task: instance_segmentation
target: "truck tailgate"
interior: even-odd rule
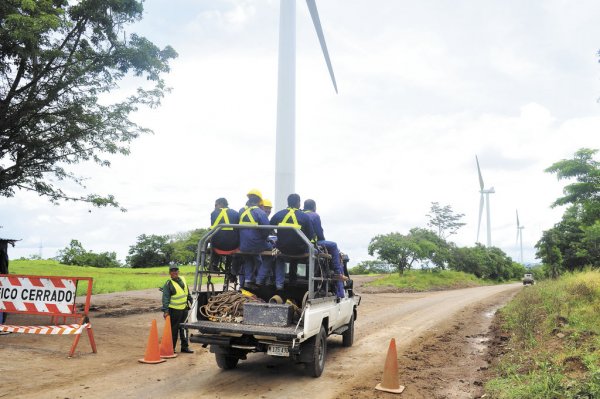
[[[303,329],[299,327],[297,331],[295,325],[281,327],[252,325],[239,323],[216,322],[203,320],[189,323],[182,323],[183,327],[197,330],[204,334],[241,334],[248,335],[269,336],[274,337],[278,340],[291,340],[300,338],[303,334]]]

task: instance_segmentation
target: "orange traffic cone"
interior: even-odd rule
[[[393,337],[390,342],[386,359],[384,367],[383,377],[383,381],[374,388],[381,391],[393,393],[402,393],[405,388],[399,384],[398,373],[397,354],[395,340]]]
[[[170,317],[171,316],[167,315],[165,320],[165,324],[162,338],[160,342],[160,358],[174,358],[178,356],[174,352],[171,327]]]
[[[143,359],[137,360],[142,363],[154,364],[159,363],[167,361],[160,358],[158,337],[157,326],[155,318],[152,322],[146,350],[145,355]]]

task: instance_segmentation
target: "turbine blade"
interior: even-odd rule
[[[478,222],[477,237],[477,241],[475,242],[479,242],[479,238],[480,228],[483,210],[484,204],[484,199],[483,192],[480,197],[479,217]]]
[[[315,0],[306,0],[307,5],[320,43],[321,47],[329,72],[336,94],[338,93],[337,85],[336,82],[331,62],[329,56],[323,32],[321,25],[317,8]]]
[[[516,210],[516,216],[517,224],[517,228],[521,227],[520,226],[518,212],[518,210]]]
[[[478,174],[480,186],[480,189],[483,190],[484,188],[484,184],[480,169],[480,167],[477,156],[476,155],[476,159]]]

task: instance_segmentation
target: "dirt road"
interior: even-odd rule
[[[31,398],[140,398],[156,397],[203,398],[381,398],[389,396],[372,388],[381,380],[385,358],[390,339],[395,337],[398,347],[400,383],[407,387],[401,398],[476,398],[480,389],[477,373],[486,366],[482,356],[485,346],[485,335],[493,312],[521,288],[517,284],[424,293],[395,293],[363,294],[356,326],[355,344],[350,348],[342,348],[341,337],[329,337],[325,371],[319,379],[305,377],[302,365],[260,354],[251,355],[234,370],[222,371],[216,367],[213,354],[196,344],[192,344],[195,354],[181,354],[175,359],[156,365],[139,364],[136,360],[143,357],[152,318],[157,320],[162,335],[162,317],[157,309],[161,294],[156,290],[120,294],[95,296],[93,303],[99,310],[90,314],[99,353],[92,355],[86,335],[82,336],[74,359],[66,359],[72,337],[13,334],[0,336],[2,388],[0,398],[26,397]],[[47,323],[47,318],[11,315],[10,323],[39,324]]]

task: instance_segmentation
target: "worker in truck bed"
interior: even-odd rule
[[[210,217],[211,221],[211,230],[220,224],[239,224],[239,213],[232,209],[228,208],[228,201],[224,198],[218,198],[215,202],[215,208]],[[217,249],[225,251],[229,251],[237,249],[239,246],[239,231],[232,228],[223,228],[212,237],[211,242],[211,247]],[[211,270],[215,272],[221,257],[213,253],[211,260]],[[230,270],[233,257],[229,255],[226,260],[226,268]]]
[[[240,286],[251,290],[256,289],[255,281],[257,271],[263,267],[263,260],[260,253],[272,249],[272,245],[268,242],[269,230],[255,229],[242,229],[240,231],[240,251],[247,254],[243,254],[242,274],[240,276]],[[265,213],[260,207],[262,199],[262,194],[257,189],[252,189],[247,193],[248,200],[245,207],[240,210],[240,219],[239,224],[244,225],[269,225],[269,221]]]
[[[334,270],[340,280],[335,282],[336,295],[342,299],[344,296],[344,292],[342,280],[344,276],[340,253],[336,242],[325,240],[324,233],[321,222],[321,219],[318,213],[316,213],[316,202],[310,198],[304,201],[304,211],[311,220],[315,234],[317,245],[325,247],[327,251],[332,257],[332,262]]]
[[[277,212],[271,219],[271,225],[280,226],[292,226],[301,229],[305,236],[311,239],[314,235],[314,233],[311,222],[307,215],[299,209],[301,202],[299,194],[290,194],[287,200],[288,204],[288,208]],[[295,231],[287,229],[281,229],[277,231],[277,238],[276,247],[285,255],[299,255],[307,253],[308,249],[306,244]],[[278,257],[276,263],[275,271],[276,289],[282,291],[285,279],[285,261]],[[293,271],[290,269],[290,278],[293,278]],[[289,268],[292,269],[292,264]]]

